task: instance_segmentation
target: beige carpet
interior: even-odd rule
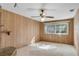
[[[76,56],[76,51],[74,47],[75,46],[65,44],[53,43],[45,42],[41,41],[43,42],[37,42],[39,43],[32,44],[28,46],[27,46],[17,49],[17,54],[15,55],[20,56]]]

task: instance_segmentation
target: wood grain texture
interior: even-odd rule
[[[5,26],[1,28],[3,29],[0,30],[4,30],[11,31],[10,35],[8,35],[5,33],[0,34],[2,35],[1,38],[2,38],[1,41],[1,47],[6,47],[10,46],[21,47],[21,46],[29,44],[31,40],[35,37],[37,39],[39,39],[39,22],[33,20],[29,18],[16,14],[2,9],[1,14],[1,24]]]
[[[74,18],[74,42],[77,52],[77,53],[79,57],[79,9],[78,9]]]
[[[63,22],[69,21],[69,34],[67,35],[62,35],[50,34],[45,34],[44,29],[44,23],[41,23],[40,30],[41,33],[40,36],[41,41],[47,41],[54,42],[63,43],[70,44],[74,44],[73,41],[74,41],[73,37],[74,39],[73,33],[74,35],[73,30],[73,19],[66,19],[68,20],[63,20],[51,21],[54,22],[58,22],[65,21]],[[48,23],[48,22],[47,21],[47,23]]]
[[[1,7],[0,9],[0,48],[1,46]]]

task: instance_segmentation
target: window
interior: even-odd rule
[[[52,23],[45,23],[45,33],[48,34],[56,34],[67,35],[68,33],[68,22],[64,23],[62,22],[56,22]]]

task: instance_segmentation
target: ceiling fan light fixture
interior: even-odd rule
[[[45,20],[44,16],[42,19],[41,17],[41,22],[44,22]]]
[[[43,15],[44,16],[47,14],[44,12]]]

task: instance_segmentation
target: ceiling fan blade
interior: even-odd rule
[[[55,18],[52,16],[44,16],[47,18]]]
[[[41,10],[42,8],[31,8],[27,8],[27,10]],[[43,10],[52,11],[56,11],[56,9],[49,9],[43,8],[43,9]]]
[[[40,9],[34,8],[27,8],[27,10],[38,10]]]
[[[52,16],[43,16],[46,18],[55,18]],[[43,18],[41,16],[30,16],[33,17],[40,17]]]
[[[30,16],[33,17],[41,17],[39,16]]]

